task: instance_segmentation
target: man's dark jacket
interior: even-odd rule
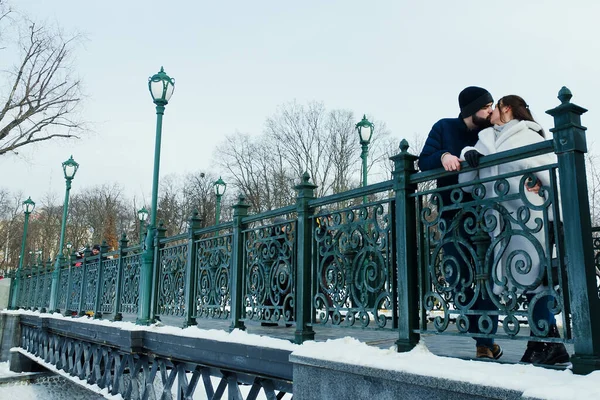
[[[463,148],[467,146],[474,146],[478,139],[479,129],[473,130],[469,130],[464,122],[461,118],[448,118],[440,120],[434,124],[429,134],[419,158],[418,163],[420,170],[425,171],[440,168],[442,167],[441,157],[444,153],[448,152],[453,155],[459,157]],[[437,188],[458,184],[458,174],[454,174],[437,179]],[[442,199],[445,205],[450,204],[450,192],[446,191],[442,193]]]

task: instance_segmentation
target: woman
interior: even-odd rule
[[[547,166],[556,163],[556,156],[551,153],[465,172],[459,175],[459,182],[463,183],[478,179],[492,178],[500,175],[509,174],[506,178],[489,180],[481,185],[470,186],[462,189],[474,193],[475,198],[490,198],[513,195],[511,199],[498,202],[499,207],[490,208],[485,211],[486,226],[490,228],[491,246],[494,251],[493,276],[494,294],[504,297],[514,293],[525,293],[530,303],[536,294],[550,289],[544,283],[547,255],[546,227],[538,228],[539,221],[552,221],[553,216],[548,197],[539,192],[541,187],[550,187],[550,177],[547,170],[524,174],[518,172],[537,167]],[[540,142],[545,140],[543,129],[534,120],[525,101],[520,96],[510,95],[500,99],[492,113],[490,121],[494,126],[480,132],[478,141],[474,147],[467,147],[461,151],[461,159],[465,159],[471,167],[477,167],[481,156],[514,149]],[[521,361],[543,364],[567,363],[569,358],[563,343],[546,343],[529,341]],[[554,301],[552,296],[542,295],[536,299],[532,314],[533,323],[541,330],[545,330],[544,321],[549,324],[547,337],[559,337],[554,314],[549,308]]]

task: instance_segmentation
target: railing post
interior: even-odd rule
[[[122,285],[122,276],[124,264],[124,258],[126,254],[125,249],[128,245],[128,240],[124,232],[119,242],[119,254],[118,265],[116,273],[115,294],[114,314],[113,321],[121,321],[122,319],[121,307]]]
[[[188,221],[188,254],[186,268],[185,297],[185,314],[184,327],[193,326],[197,324],[196,317],[196,270],[196,245],[194,239],[194,231],[200,228],[201,220],[198,216],[198,211],[194,210],[192,215]]]
[[[231,314],[232,322],[230,327],[230,331],[237,329],[245,330],[245,326],[243,320],[241,322],[243,306],[243,287],[244,255],[245,251],[244,246],[244,236],[243,231],[244,229],[243,218],[247,216],[249,205],[245,201],[245,196],[240,194],[237,202],[233,207],[233,231],[232,246],[230,283],[231,307]]]
[[[166,237],[166,229],[164,226],[163,222],[159,222],[154,239],[154,246],[153,269],[152,284],[151,297],[150,320],[151,322],[160,321],[160,316],[155,315],[157,314],[159,290],[159,278],[161,261],[160,256],[160,251],[165,246],[160,244],[160,240]]]
[[[314,340],[315,333],[311,326],[312,298],[311,288],[312,276],[312,243],[313,239],[312,214],[313,210],[309,207],[309,201],[315,198],[314,191],[317,186],[309,182],[311,176],[305,171],[301,178],[301,183],[294,188],[297,192],[296,202],[297,212],[297,241],[295,311],[296,321],[295,342],[299,344],[309,340]]]
[[[96,288],[95,302],[94,307],[94,319],[98,319],[102,317],[102,312],[100,311],[101,305],[103,283],[104,276],[103,269],[103,261],[105,257],[104,254],[108,252],[108,245],[104,239],[100,247],[99,259],[98,268]]]
[[[410,197],[417,189],[416,185],[410,183],[410,176],[416,172],[415,163],[418,157],[408,153],[409,144],[404,138],[400,144],[400,153],[390,158],[394,163],[393,174],[395,198],[395,217],[394,226],[396,234],[396,243],[397,285],[399,310],[397,352],[410,351],[418,343],[420,336],[414,331],[418,328],[419,302],[418,295],[417,242],[416,227],[417,219],[415,203],[415,199]]]
[[[554,127],[550,130],[553,134],[554,147],[558,160],[558,169],[563,218],[566,265],[573,328],[574,354],[571,358],[574,374],[586,374],[600,368],[600,300],[597,293],[592,234],[585,161],[585,155],[587,148],[585,132],[586,128],[581,125],[581,115],[588,110],[569,102],[573,94],[564,86],[557,95],[562,104],[546,112],[554,117]]]

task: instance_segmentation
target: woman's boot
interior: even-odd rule
[[[532,363],[531,358],[534,352],[539,352],[543,350],[544,344],[543,342],[532,341],[528,341],[526,349],[521,359],[520,358],[520,363]]]
[[[565,364],[569,362],[569,355],[563,343],[556,343],[540,343],[543,345],[541,350],[534,351],[531,356],[531,362],[534,364],[548,365]],[[548,337],[560,338],[560,335],[558,331],[557,326],[554,324],[550,326]]]

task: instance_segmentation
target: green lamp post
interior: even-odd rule
[[[162,66],[161,70],[156,74],[149,78],[148,85],[151,96],[156,108],[157,120],[154,159],[154,164],[150,221],[147,227],[147,231],[142,258],[142,268],[140,272],[140,290],[138,314],[136,324],[147,325],[151,323],[153,318],[150,314],[151,312],[151,301],[154,249],[154,239],[156,232],[157,206],[160,157],[162,126],[162,118],[164,114],[165,107],[173,94],[175,81],[165,73]]]
[[[56,310],[58,297],[58,283],[61,261],[63,257],[64,240],[68,210],[69,196],[72,181],[74,178],[77,171],[78,171],[79,165],[71,156],[68,160],[62,163],[63,171],[66,183],[65,199],[63,205],[63,212],[61,230],[59,245],[53,272],[52,279],[50,302],[50,307],[48,308],[52,311]]]
[[[362,186],[365,187],[367,186],[367,164],[368,148],[373,132],[374,125],[366,118],[364,114],[362,120],[356,124],[356,129],[358,132],[361,146],[362,150],[361,152],[362,166]],[[363,203],[367,203],[367,197],[366,194],[363,198]]]
[[[24,214],[24,225],[22,241],[21,249],[19,258],[19,262],[17,272],[15,279],[15,284],[11,300],[11,309],[17,309],[17,296],[19,289],[20,277],[22,270],[25,252],[26,242],[28,227],[29,217],[35,208],[35,202],[32,201],[30,197],[22,203]]]
[[[149,213],[145,208],[146,207],[142,207],[137,213],[138,214],[138,218],[140,222],[139,236],[140,240],[140,244],[141,244],[143,240],[144,226],[146,220],[147,220]]]
[[[66,247],[67,251],[66,252],[66,256],[69,256],[71,253],[72,244],[70,241],[66,243]]]
[[[219,179],[213,183],[216,199],[216,208],[215,221],[215,225],[219,224],[221,208],[221,199],[225,192],[227,184],[221,179],[223,178],[219,177]]]

